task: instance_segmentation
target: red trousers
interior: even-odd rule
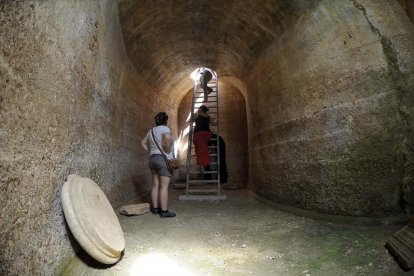
[[[193,142],[195,146],[195,150],[197,158],[197,165],[204,166],[205,166],[209,165],[210,161],[209,155],[208,146],[209,141],[212,136],[212,133],[208,131],[199,131],[194,134],[193,138]]]

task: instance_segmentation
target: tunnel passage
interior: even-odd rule
[[[90,178],[99,184],[114,207],[134,196],[144,196],[151,187],[146,155],[139,148],[139,140],[152,125],[154,115],[161,110],[170,113],[170,125],[178,131],[187,95],[193,84],[189,76],[194,69],[203,66],[216,69],[222,86],[237,100],[233,108],[231,100],[221,109],[226,111],[228,140],[243,157],[235,174],[259,196],[281,205],[328,215],[380,218],[412,214],[414,198],[413,187],[414,40],[412,0],[317,0],[203,1],[104,0],[100,1],[0,1],[0,135],[1,203],[0,236],[2,246],[0,274],[53,274],[74,255],[62,216],[61,205],[57,196],[68,174],[75,173]],[[243,117],[243,104],[245,108],[246,126],[231,124],[236,113]],[[236,137],[234,128],[245,129],[247,139]]]

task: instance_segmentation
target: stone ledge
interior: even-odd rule
[[[328,222],[343,224],[370,226],[400,225],[404,225],[408,222],[410,218],[406,215],[402,214],[397,216],[383,217],[379,218],[371,217],[360,217],[346,216],[327,214],[315,212],[285,205],[273,202],[258,195],[252,191],[249,192],[255,197],[255,199],[265,204],[273,207],[279,210],[291,213],[295,215],[323,221]]]

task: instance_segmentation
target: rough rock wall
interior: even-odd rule
[[[146,154],[140,149],[139,140],[152,124],[155,107],[163,105],[162,99],[154,100],[152,89],[139,79],[126,57],[119,25],[116,4],[112,1],[0,1],[0,138],[0,210],[0,275],[54,275],[74,254],[64,221],[60,198],[61,187],[69,173],[75,173],[93,179],[100,186],[114,206],[131,197],[146,192],[151,186]]]
[[[224,140],[226,145],[226,162],[228,173],[228,183],[235,186],[235,187],[242,188],[246,187],[249,181],[248,170],[248,142],[246,108],[246,103],[244,98],[239,91],[227,83],[225,82],[219,82],[219,92],[225,92],[220,94],[219,110],[220,112],[220,133]]]
[[[226,145],[226,161],[229,177],[228,181],[240,188],[246,187],[248,180],[248,155],[246,113],[246,103],[243,97],[237,89],[226,83],[219,81],[219,88],[220,135],[222,136]],[[188,116],[191,111],[192,90],[183,99],[178,110],[178,123],[179,133],[182,133],[180,151],[180,157],[185,165],[187,155],[188,135],[185,135],[184,129],[188,127],[188,122],[186,123]],[[180,179],[184,180],[185,168],[180,172]]]
[[[414,0],[398,0],[401,5],[406,12],[408,16],[414,24]]]
[[[314,10],[309,10],[264,52],[251,71],[247,82],[249,129],[250,176],[256,193],[264,197],[286,205],[328,214],[382,217],[401,213],[404,208],[414,208],[411,188],[413,184],[413,165],[414,65],[414,27],[397,1],[352,0],[321,1]]]

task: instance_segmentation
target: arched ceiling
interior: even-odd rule
[[[287,24],[291,24],[301,13],[300,11],[309,8],[316,0],[196,0],[118,0],[119,16],[127,54],[140,74],[161,93],[168,93],[172,97],[181,99],[193,84],[189,76],[193,70],[201,66],[206,66],[216,71],[220,77],[226,76],[243,80],[255,59],[283,32]]]

